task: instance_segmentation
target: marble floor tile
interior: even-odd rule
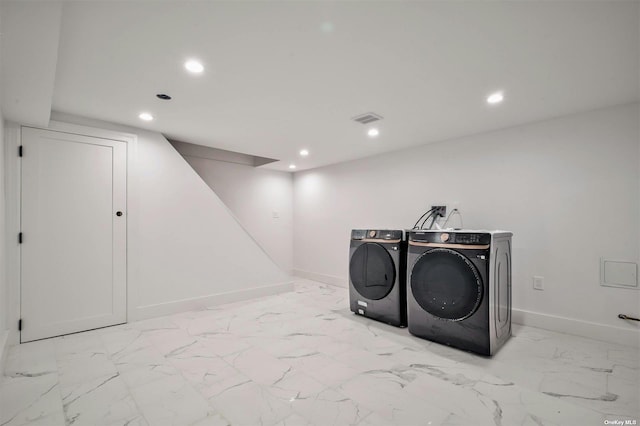
[[[314,397],[324,390],[326,386],[303,372],[294,371],[290,374],[285,375],[282,379],[267,387],[270,393],[282,400],[293,405],[302,400],[306,400]]]
[[[118,370],[109,356],[105,353],[95,353],[90,356],[79,358],[70,359],[62,358],[58,358],[58,374],[62,387],[68,387],[75,385],[80,385],[107,376],[112,376],[117,374]]]
[[[148,334],[143,331],[131,328],[117,327],[107,333],[104,333],[100,336],[105,348],[111,357],[116,360],[123,356],[140,349],[153,346]]]
[[[181,374],[176,368],[167,361],[156,362],[152,358],[146,365],[119,365],[118,370],[123,381],[131,388],[151,383],[169,377]]]
[[[293,409],[312,424],[323,425],[353,425],[357,424],[365,418],[370,412],[369,410],[346,397],[336,390],[329,388],[314,395],[300,399],[293,407]]]
[[[290,406],[286,404],[273,395],[265,388],[252,381],[248,381],[228,388],[216,396],[210,399],[211,404],[233,425],[251,426],[256,425],[274,425],[288,417],[292,412]]]
[[[223,417],[219,414],[211,414],[191,424],[190,426],[230,426],[230,423]]]
[[[215,376],[210,375],[206,377],[205,381],[198,383],[194,383],[193,386],[207,399],[211,401],[229,390],[246,384],[251,382],[251,379],[233,368],[232,366],[221,371],[217,371]]]
[[[4,371],[4,375],[10,377],[35,377],[57,372],[57,365],[55,353],[54,339],[47,339],[28,343],[12,347],[5,362]]]
[[[149,383],[131,388],[131,392],[137,405],[150,425],[163,425],[174,426],[189,425],[197,423],[202,424],[216,424],[224,421],[219,415],[197,391],[180,375],[174,375]]]
[[[99,333],[92,331],[85,333],[78,333],[60,337],[53,340],[57,359],[84,359],[89,358],[97,354],[106,354],[106,349]]]
[[[92,380],[66,385],[62,385],[60,389],[65,416],[68,424],[81,425],[99,425],[126,424],[132,421],[140,421],[141,416],[135,402],[131,396],[124,382],[117,372],[116,373],[96,378]]]
[[[127,343],[121,340],[118,336],[119,344],[114,344],[115,340],[111,342],[113,352],[110,356],[120,376],[129,387],[135,387],[168,377],[172,375],[178,375],[181,373],[173,367],[168,359],[161,354],[159,350],[152,345],[150,341],[142,336],[127,341]],[[110,338],[105,335],[105,339]]]
[[[22,376],[5,378],[0,384],[0,425],[7,426],[31,424],[46,425],[65,425],[65,420],[57,375],[55,372],[46,374],[31,376]]]
[[[310,359],[306,365],[310,368],[303,369],[304,367],[297,367],[298,369],[302,369],[309,375],[326,386],[337,387],[342,383],[360,374],[358,370],[347,365],[330,358],[323,354],[319,354]]]
[[[278,426],[310,426],[314,424],[303,417],[296,413],[293,413],[282,420],[275,425]]]
[[[372,353],[364,349],[352,349],[333,356],[334,359],[362,373],[369,371],[380,370],[386,370],[392,368],[397,362],[391,357]]]
[[[301,279],[289,293],[208,308],[10,347],[0,382],[0,426],[35,425],[213,425],[493,425],[602,425],[607,420],[640,420],[640,358],[638,349],[517,325],[513,326],[513,337],[494,357],[484,357],[413,337],[407,331],[352,314],[348,307],[348,290]]]
[[[224,357],[225,361],[239,371],[257,383],[267,386],[276,384],[283,380],[287,375],[292,373],[292,368],[291,364],[274,357],[259,348],[249,348],[249,349]]]

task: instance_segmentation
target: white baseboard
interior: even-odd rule
[[[316,281],[335,286],[344,288],[348,288],[348,280],[344,278],[335,276],[322,274],[318,273],[294,269],[293,273],[295,276]]]
[[[0,376],[4,375],[6,357],[8,353],[9,341],[8,336],[9,338],[9,330],[4,331],[0,332]]]
[[[294,289],[293,281],[272,285],[252,288],[194,298],[151,305],[141,306],[135,309],[134,318],[129,318],[128,321],[133,321],[140,320],[179,313],[191,310],[201,309],[208,307],[241,301],[278,294],[291,291]]]
[[[552,331],[564,333],[617,344],[638,347],[640,344],[640,327],[618,327],[597,323],[528,311],[519,309],[513,309],[512,314],[512,318],[514,323],[540,328]]]
[[[513,309],[512,314],[513,322],[515,323],[583,337],[617,344],[640,347],[640,327],[634,327],[635,324],[624,327],[618,327],[569,318],[540,313],[518,309]],[[327,284],[344,288],[348,288],[348,280],[344,278],[312,272],[294,269],[294,275],[299,277],[316,281]]]

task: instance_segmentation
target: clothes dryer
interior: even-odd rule
[[[429,340],[485,355],[492,355],[507,341],[511,334],[511,245],[512,233],[504,231],[440,230],[417,230],[409,232],[407,262],[407,280],[408,328],[410,333]]]

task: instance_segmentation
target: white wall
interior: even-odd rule
[[[258,168],[245,165],[185,155],[186,160],[233,213],[247,231],[276,263],[285,271],[291,271],[293,267],[293,184],[291,173]],[[278,217],[274,218],[274,211]]]
[[[224,204],[161,134],[77,117],[54,113],[55,120],[99,129],[80,129],[62,124],[60,128],[78,133],[108,137],[126,132],[136,136],[138,142],[129,144],[128,157],[129,164],[128,171],[128,319],[131,320],[182,311],[196,307],[270,294],[291,289],[290,276],[274,263],[243,229]],[[12,280],[11,314],[16,320],[19,316],[19,280]],[[11,137],[11,144],[17,144],[16,138]]]
[[[224,204],[161,134],[138,131],[138,148],[136,169],[138,174],[137,191],[139,244],[134,262],[138,264],[138,280],[140,288],[139,306],[150,306],[187,299],[282,283],[289,278],[255,243],[228,211]]]
[[[8,314],[8,307],[7,268],[6,250],[5,245],[7,243],[6,236],[6,215],[5,210],[7,195],[5,189],[5,166],[4,155],[5,151],[4,132],[4,117],[0,106],[0,374],[3,370],[6,345],[8,334],[7,328]],[[1,71],[3,67],[3,63],[0,57],[0,81],[1,83],[3,75]],[[0,12],[0,28],[3,29],[2,23],[4,19],[4,15]],[[0,82],[0,103],[2,102],[3,96]],[[1,41],[0,39],[0,51],[2,51]]]
[[[48,122],[50,117],[56,74],[59,40],[61,26],[63,2],[54,0],[45,1],[0,1],[0,19],[2,28],[0,85],[2,89],[0,100],[6,120],[45,126]]]
[[[7,328],[8,313],[8,298],[7,279],[6,256],[6,251],[5,244],[7,236],[5,230],[6,223],[5,218],[6,195],[5,188],[5,163],[4,158],[5,154],[4,133],[4,119],[0,110],[0,372],[2,368],[2,357]]]
[[[349,233],[351,228],[384,227],[410,228],[421,213],[434,203],[457,204],[463,214],[465,228],[505,229],[513,231],[513,274],[515,319],[543,326],[604,338],[612,331],[638,330],[637,326],[618,319],[617,313],[640,314],[640,291],[599,286],[599,257],[637,260],[639,256],[640,230],[639,189],[639,110],[636,104],[604,109],[424,146],[294,174],[294,269],[300,274],[346,285],[348,281],[348,255]],[[532,290],[533,275],[544,276],[545,291]],[[621,334],[621,339],[638,338],[636,333]]]

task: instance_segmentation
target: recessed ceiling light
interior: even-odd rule
[[[289,169],[295,169],[296,167],[296,165],[294,164],[290,164],[289,167]]]
[[[379,130],[376,128],[372,128],[368,130],[367,134],[371,137],[377,137],[379,134]]]
[[[305,157],[309,155],[309,151],[307,149],[302,149],[299,153],[301,156]]]
[[[139,114],[139,118],[144,121],[151,121],[154,119],[153,115],[147,112],[143,112]]]
[[[204,66],[199,61],[195,60],[187,60],[184,65],[186,70],[192,73],[197,74],[202,73],[204,69]]]
[[[504,100],[504,96],[503,92],[496,92],[488,96],[486,100],[488,104],[496,104],[500,103]]]
[[[321,28],[322,32],[327,33],[331,33],[334,31],[334,27],[335,28],[333,23],[329,21],[328,21],[321,23]]]

